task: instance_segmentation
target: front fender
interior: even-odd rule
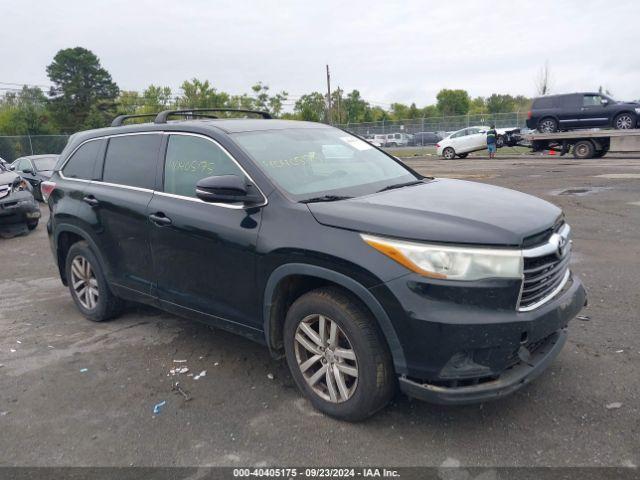
[[[263,309],[263,325],[266,342],[270,349],[274,348],[271,342],[271,337],[270,333],[273,326],[271,315],[274,293],[281,280],[292,275],[305,275],[330,281],[343,287],[360,299],[370,310],[376,319],[389,347],[397,374],[406,374],[406,362],[405,355],[395,330],[385,310],[372,293],[360,283],[345,275],[326,268],[314,265],[297,263],[289,263],[278,267],[271,273],[265,286]]]

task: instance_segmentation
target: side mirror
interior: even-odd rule
[[[35,173],[31,168],[27,168],[22,171],[24,174],[28,174],[35,175]]]
[[[601,104],[604,106],[608,105],[609,101],[608,99],[601,99]]]
[[[231,203],[239,202],[250,203],[254,203],[260,201],[260,196],[254,193],[255,187],[247,183],[245,179],[235,175],[221,175],[203,178],[196,183],[196,196],[200,199],[206,202]]]
[[[10,171],[15,171],[16,168],[15,165],[11,165],[8,167]]]

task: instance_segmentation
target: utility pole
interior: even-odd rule
[[[329,66],[327,63],[326,67],[327,83],[327,99],[328,105],[327,116],[327,120],[328,124],[332,125],[332,110],[331,97],[330,76]]]

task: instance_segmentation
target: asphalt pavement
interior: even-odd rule
[[[0,240],[0,465],[43,466],[347,465],[592,466],[639,466],[640,460],[640,158],[622,157],[580,161],[563,157],[519,157],[490,160],[482,155],[446,162],[432,157],[406,160],[422,174],[460,178],[509,187],[539,196],[562,206],[574,232],[573,271],[582,278],[589,292],[589,306],[583,311],[584,319],[571,322],[569,342],[549,370],[532,384],[508,398],[479,405],[451,407],[436,406],[398,396],[390,406],[366,422],[351,425],[318,414],[298,392],[283,362],[272,360],[265,348],[241,337],[146,307],[131,307],[120,319],[100,324],[87,321],[79,313],[58,276],[46,235],[47,208],[42,207],[43,219],[36,231],[26,236]]]

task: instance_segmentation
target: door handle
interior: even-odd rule
[[[163,213],[159,212],[157,212],[157,213],[149,215],[149,219],[155,224],[159,226],[161,226],[170,225],[172,222],[170,218],[166,217]]]
[[[83,198],[83,201],[88,204],[92,206],[96,206],[100,203],[99,202],[93,195],[88,195]]]

